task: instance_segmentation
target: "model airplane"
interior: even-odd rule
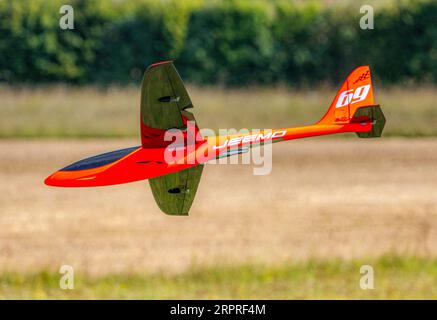
[[[328,110],[321,120],[315,124],[301,127],[276,129],[253,134],[199,138],[198,126],[191,134],[187,129],[187,123],[194,120],[193,114],[187,110],[193,106],[185,87],[171,60],[150,65],[145,72],[141,88],[141,146],[123,149],[80,160],[54,173],[45,180],[46,185],[65,187],[89,187],[111,185],[149,179],[152,192],[159,207],[164,213],[172,215],[187,215],[195,196],[205,162],[221,157],[237,154],[248,151],[249,147],[256,145],[314,136],[348,132],[355,132],[360,138],[380,137],[385,124],[385,119],[380,107],[374,104],[373,90],[369,66],[358,67],[350,74],[338,92]],[[184,141],[178,148],[180,156],[170,162],[166,160],[169,153],[174,154],[175,148],[171,141],[164,139],[166,131],[175,128],[182,130]],[[193,133],[197,138],[189,139]]]

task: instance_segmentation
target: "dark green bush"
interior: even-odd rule
[[[59,81],[84,83],[90,80],[89,67],[93,65],[97,59],[96,50],[102,38],[102,33],[105,25],[114,20],[113,8],[109,7],[107,2],[96,0],[78,0],[70,2],[75,10],[75,30],[60,30],[59,23],[59,9],[64,3],[59,0],[37,0],[35,1],[0,1],[0,79],[10,82],[42,82]]]
[[[437,81],[437,1],[412,1],[398,7],[384,10],[378,14],[375,18],[378,22],[378,27],[373,30],[373,34],[366,35],[364,42],[365,42],[369,49],[367,50],[369,58],[384,80],[395,83],[405,80],[428,81]]]
[[[380,80],[386,83],[419,82],[437,82],[437,2],[430,0],[419,0],[395,3],[375,11],[375,30],[360,30],[359,25],[360,13],[356,7],[328,7],[315,2],[295,4],[291,1],[259,1],[239,0],[207,1],[199,0],[181,1],[173,0],[156,2],[151,0],[70,0],[75,16],[75,30],[63,30],[59,29],[59,9],[64,2],[60,0],[24,0],[20,1],[0,1],[0,81],[12,83],[35,83],[59,81],[82,84],[89,83],[121,83],[138,82],[145,67],[153,62],[177,58],[177,66],[186,80],[200,84],[213,84],[238,85],[286,83],[297,85],[306,85],[318,82],[338,82],[356,65],[371,64]]]
[[[270,7],[266,3],[241,1],[229,1],[217,4],[205,6],[193,12],[191,16],[186,41],[180,60],[181,70],[189,80],[199,83],[224,83],[233,85],[271,82],[273,75],[277,73],[273,40],[270,32],[272,19]]]
[[[184,43],[188,17],[187,8],[175,2],[169,3],[165,6],[148,2],[138,2],[134,9],[108,26],[101,38],[100,45],[96,53],[96,67],[91,77],[94,81],[106,83],[113,82],[124,83],[132,81],[140,81],[144,69],[149,65],[157,61],[167,60],[178,57]]]

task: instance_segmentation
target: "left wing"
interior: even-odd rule
[[[203,168],[203,165],[198,165],[193,167],[151,179],[149,181],[153,195],[160,209],[165,213],[171,215],[187,215],[195,196],[201,176]]]

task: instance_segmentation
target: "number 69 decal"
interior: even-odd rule
[[[336,104],[336,108],[339,108],[345,106],[349,104],[353,104],[363,100],[366,98],[370,90],[370,84],[362,86],[361,86],[355,89],[356,90],[352,89],[342,92],[339,97]]]

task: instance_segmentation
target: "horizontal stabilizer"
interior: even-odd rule
[[[381,137],[386,121],[385,117],[379,105],[375,105],[371,106],[366,106],[358,108],[355,113],[352,119],[351,123],[359,123],[372,122],[372,129],[367,132],[356,132],[357,136],[361,138],[366,138]]]

